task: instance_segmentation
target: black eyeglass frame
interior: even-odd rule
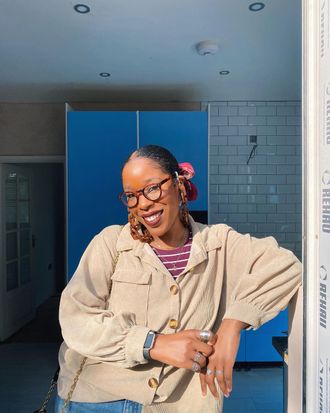
[[[139,197],[142,195],[147,199],[150,201],[156,202],[161,198],[162,194],[162,185],[169,181],[172,177],[170,176],[163,180],[158,183],[154,183],[146,185],[145,187],[137,191],[133,192],[128,192],[122,191],[124,192],[120,193],[118,197],[121,202],[127,207],[131,209],[131,208],[135,208],[138,204],[139,200]],[[159,197],[155,199],[151,199],[146,195],[145,190],[150,187],[155,187],[153,186],[157,186],[160,192],[160,193]],[[127,202],[123,199],[126,199],[124,198],[126,194],[130,194],[135,195],[136,199],[136,204],[133,206],[129,206]]]

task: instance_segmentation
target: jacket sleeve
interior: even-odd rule
[[[255,238],[248,235],[242,235],[231,229],[227,234],[226,247],[226,299],[227,303],[224,318],[240,320],[250,325],[247,329],[256,329],[286,308],[290,300],[296,292],[301,284],[301,263],[292,252],[279,246],[273,236],[261,239]]]
[[[111,288],[111,276],[114,270],[117,255],[116,248],[116,243],[120,230],[120,226],[113,226],[97,235],[91,242],[85,251],[73,276],[62,293],[59,311],[59,319],[64,340],[69,347],[79,353],[92,359],[104,362],[112,362],[127,368],[148,362],[143,358],[143,346],[149,327],[136,325],[135,314],[124,312],[114,315],[108,307],[109,292]]]

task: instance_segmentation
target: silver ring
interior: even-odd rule
[[[197,362],[193,362],[191,370],[194,372],[200,372],[201,368],[201,367]]]
[[[199,334],[200,338],[201,341],[205,343],[206,343],[214,336],[212,332],[209,330],[201,330]]]
[[[206,374],[209,375],[213,375],[214,374],[214,370],[212,370],[208,368],[207,367]]]
[[[223,370],[217,370],[215,371],[216,375],[220,375],[223,374]]]
[[[197,350],[194,356],[193,361],[199,363],[200,359],[202,358],[202,354],[199,352]]]

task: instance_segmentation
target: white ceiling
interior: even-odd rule
[[[268,99],[277,100],[301,98],[301,0],[264,0],[265,8],[256,14],[247,9],[252,0],[41,0],[1,0],[0,21],[0,102],[116,101],[143,100],[164,101],[237,100],[244,99],[259,100]],[[214,40],[220,45],[217,55],[199,56],[193,46],[201,40]],[[77,14],[72,7],[78,3],[84,3],[91,8],[90,14]],[[99,72],[111,72],[111,78],[101,78]],[[219,70],[230,70],[229,76],[219,76]]]

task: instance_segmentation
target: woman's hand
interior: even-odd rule
[[[200,378],[202,393],[205,397],[208,388],[217,400],[219,397],[214,380],[217,380],[221,390],[227,398],[232,390],[232,373],[240,341],[240,331],[249,325],[237,320],[227,319],[223,320],[217,333],[218,338],[216,343],[214,346],[214,351],[212,355],[210,355],[206,369],[200,373]],[[207,374],[212,371],[212,374]]]
[[[196,353],[201,353],[198,363],[201,367],[201,368],[206,366],[206,358],[210,356],[213,352],[213,345],[216,341],[216,335],[211,339],[209,343],[205,343],[200,340],[200,330],[194,329],[186,330],[173,334],[157,335],[154,346],[150,351],[150,357],[153,359],[172,366],[181,368],[192,369],[193,363],[196,362]]]

